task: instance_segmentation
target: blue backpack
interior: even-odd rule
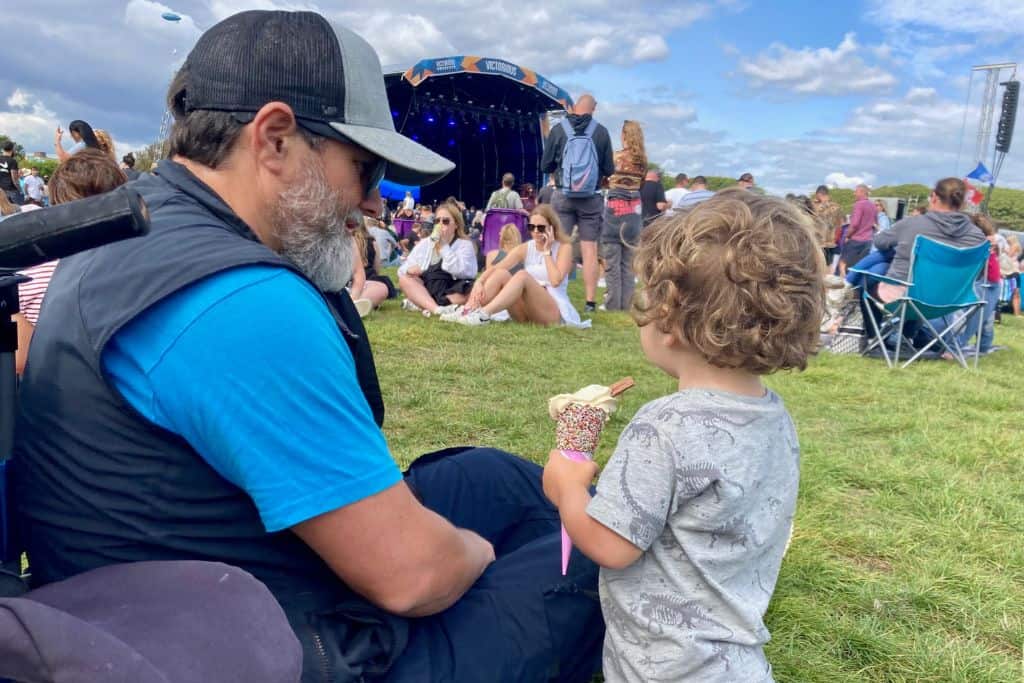
[[[567,139],[561,158],[561,191],[568,198],[582,198],[594,196],[597,192],[600,175],[597,151],[592,138],[598,124],[592,118],[582,135],[577,135],[567,119],[562,119],[560,123],[565,132]]]

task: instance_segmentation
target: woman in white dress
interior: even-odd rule
[[[529,217],[530,239],[515,248],[477,280],[464,306],[441,316],[442,320],[470,325],[486,324],[504,310],[514,321],[550,325],[564,324],[580,327],[589,327],[590,321],[582,322],[566,292],[568,276],[574,266],[570,241],[563,233],[556,213],[547,203],[535,207]],[[513,275],[509,272],[520,263],[524,268]]]

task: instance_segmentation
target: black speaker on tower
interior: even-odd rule
[[[1008,153],[1012,138],[1020,95],[1020,81],[1012,80],[1001,84],[1005,86],[1002,102],[1002,107],[995,138],[995,150],[1000,153]]]

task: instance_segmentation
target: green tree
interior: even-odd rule
[[[155,141],[138,150],[133,151],[136,161],[135,168],[137,171],[144,172],[150,171],[155,165],[157,161],[166,157],[166,141]]]
[[[21,167],[35,168],[39,170],[40,175],[50,178],[60,162],[55,159],[43,159],[32,157],[28,157],[19,162]]]
[[[25,156],[25,151],[23,147],[15,141],[14,146],[14,156],[20,158]],[[9,141],[13,141],[11,138],[4,134],[0,134],[0,149]]]
[[[712,191],[716,192],[736,184],[736,180],[730,177],[707,175],[705,177],[707,181],[707,188]]]

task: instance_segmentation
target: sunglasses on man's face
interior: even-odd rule
[[[531,232],[542,232],[540,233],[546,232],[548,226],[543,224],[527,224]]]
[[[379,187],[383,179],[386,172],[387,161],[379,157],[375,157],[370,160],[354,160],[359,169],[360,181],[364,189],[364,197],[369,197],[371,193]]]

